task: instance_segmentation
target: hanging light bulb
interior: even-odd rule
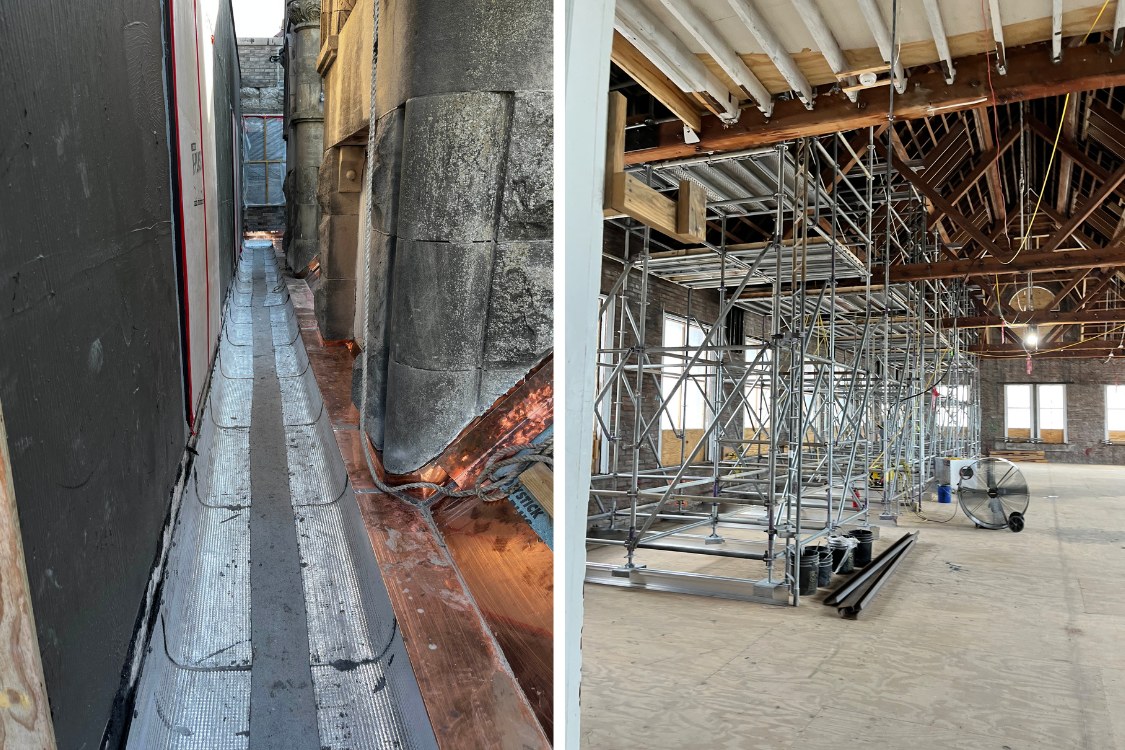
[[[1032,348],[1036,348],[1039,342],[1039,336],[1037,326],[1033,324],[1027,326],[1027,330],[1024,336],[1024,344]]]

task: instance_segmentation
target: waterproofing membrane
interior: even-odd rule
[[[436,743],[376,560],[371,550],[319,390],[315,383],[284,282],[280,280],[269,244],[259,248],[247,243],[231,294],[194,463],[174,532],[158,615],[139,682],[128,747],[148,750],[201,748],[241,750],[253,746],[250,721],[253,656],[251,619],[271,612],[251,612],[250,521],[250,426],[253,391],[252,269],[255,261],[265,270],[269,316],[282,403],[286,455],[307,620],[309,661],[317,712],[316,720],[321,748],[436,748]]]

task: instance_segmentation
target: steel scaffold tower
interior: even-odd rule
[[[702,157],[643,167],[640,174],[656,190],[673,190],[681,179],[694,179],[708,191],[708,219],[721,229],[722,242],[682,250],[660,243],[647,227],[610,220],[625,233],[624,256],[606,255],[622,269],[601,303],[602,330],[595,409],[596,457],[592,486],[589,544],[622,547],[621,564],[589,563],[586,580],[797,605],[797,564],[801,551],[845,526],[867,526],[870,510],[893,521],[904,504],[917,503],[932,476],[935,457],[975,454],[979,449],[979,388],[975,358],[963,353],[962,334],[940,326],[969,305],[963,288],[934,281],[894,284],[894,264],[936,258],[939,240],[925,233],[925,204],[909,185],[875,163],[873,147],[844,175],[838,171],[841,134],[828,144],[811,138],[729,157]],[[680,341],[655,343],[652,278],[713,292],[712,303],[688,309]],[[644,567],[637,558],[649,549],[747,560],[747,576],[722,577]],[[772,220],[773,234],[767,242],[728,245],[727,224],[741,218]],[[839,291],[835,279],[861,276],[866,286]],[[746,320],[768,322],[768,332],[746,333]],[[871,284],[879,268],[890,283]],[[871,479],[873,469],[883,478],[881,489]]]

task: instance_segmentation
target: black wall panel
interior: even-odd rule
[[[38,632],[59,748],[97,748],[112,706],[169,505],[170,494],[187,436],[182,388],[163,70],[161,3],[156,0],[106,0],[97,3],[40,0],[0,3],[0,334],[0,398],[7,421],[16,492]]]

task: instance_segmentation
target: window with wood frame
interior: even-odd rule
[[[283,189],[286,161],[286,148],[283,133],[283,117],[279,115],[243,115],[243,205],[256,206],[283,205],[285,201]]]
[[[709,403],[709,381],[714,372],[711,357],[705,352],[689,370],[686,365],[706,337],[706,330],[697,323],[678,316],[664,315],[662,345],[673,350],[663,354],[664,364],[661,377],[661,394],[667,406],[661,417],[661,465],[669,466],[706,460],[708,455],[707,446],[702,440],[710,414]]]
[[[1005,436],[1008,441],[1019,442],[1037,442],[1051,444],[1061,444],[1067,441],[1066,418],[1066,387],[1062,384],[1010,384],[1005,386]]]
[[[1106,414],[1106,441],[1115,444],[1125,444],[1125,386],[1119,385],[1107,385],[1105,390]]]
[[[746,380],[743,422],[743,438],[747,441],[744,456],[762,456],[768,454],[771,416],[772,412],[770,379],[768,374],[773,351],[762,341],[758,346],[748,346],[745,352],[745,365],[753,370]]]

